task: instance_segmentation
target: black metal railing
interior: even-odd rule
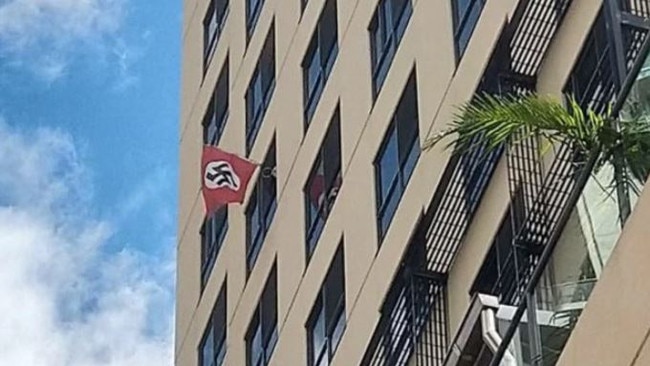
[[[578,156],[570,143],[560,144],[555,154],[555,159],[548,169],[540,189],[529,211],[525,210],[521,227],[515,230],[512,243],[512,261],[506,264],[507,268],[501,268],[497,288],[502,289],[501,302],[518,307],[513,319],[503,338],[503,342],[490,365],[498,365],[505,350],[517,329],[527,308],[534,307],[535,291],[562,231],[594,166],[594,157]],[[630,83],[630,76],[640,68],[639,55],[646,52],[649,46],[646,37],[649,28],[647,21],[639,18],[647,16],[650,5],[647,1],[621,0],[605,0],[603,9],[599,13],[586,40],[564,91],[573,94],[582,108],[590,108],[598,112],[604,112],[611,108],[615,114],[620,107],[621,96],[627,93],[625,85]],[[517,185],[511,183],[511,210],[517,210],[520,205],[517,201],[520,190]],[[503,291],[505,280],[516,283],[516,291]],[[528,321],[534,323],[534,316],[529,312]],[[514,275],[508,269],[514,269]],[[518,222],[518,217],[512,220]]]
[[[424,271],[416,271],[404,265],[392,285],[382,309],[382,316],[367,352],[361,364],[369,366],[400,365],[406,365],[412,357],[416,357],[418,364],[423,366],[434,365],[444,357],[447,325],[445,319],[446,278],[442,275]]]
[[[539,261],[543,249],[549,242],[554,232],[565,223],[561,219],[562,213],[566,208],[571,194],[576,188],[576,178],[587,157],[577,155],[571,144],[563,144],[555,148],[555,157],[542,180],[539,151],[535,141],[530,140],[516,145],[508,150],[509,181],[511,197],[510,218],[513,232],[512,249],[505,261],[499,263],[499,286],[503,291],[500,301],[512,305],[518,305],[524,300],[523,293]],[[611,23],[619,17],[608,17],[608,13],[604,9],[599,12],[568,81],[565,91],[574,94],[581,106],[601,112],[606,112],[618,96],[624,80],[619,80],[615,67],[617,58],[614,52],[617,48],[613,44],[616,38],[608,34],[617,30]],[[630,69],[641,49],[647,31],[630,27],[622,29],[634,35],[634,40],[626,43],[623,50],[625,70],[624,76],[628,75]],[[626,0],[628,4],[634,0]]]
[[[382,308],[381,316],[364,356],[362,365],[405,365],[411,357],[415,357],[415,365],[439,365],[444,361],[448,339],[446,331],[446,297],[444,281],[433,282],[414,290],[410,282],[416,276],[407,281],[402,278],[404,272],[438,274],[432,277],[442,278],[448,273],[503,152],[502,148],[488,152],[480,144],[476,148],[461,154],[453,154],[444,172],[424,217],[416,229],[418,233],[408,247],[421,246],[420,253],[421,263],[405,265],[392,286]],[[511,18],[504,26],[475,93],[503,94],[510,93],[527,93],[535,90],[536,78],[544,56],[572,0],[521,0]],[[540,167],[528,164],[535,147],[529,146],[525,149],[511,152],[512,168],[539,173]],[[534,206],[532,197],[541,189],[541,177],[535,186],[525,186],[528,210]],[[407,311],[407,304],[415,305],[416,310]],[[421,294],[408,300],[408,294]],[[522,177],[519,181],[528,184],[529,180]]]

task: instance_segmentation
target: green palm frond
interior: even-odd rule
[[[482,140],[486,143],[488,150],[495,149],[505,143],[515,143],[533,136],[544,138],[551,142],[559,142],[568,138],[575,142],[583,151],[591,151],[598,143],[598,134],[601,128],[605,123],[605,119],[591,111],[585,114],[576,102],[571,98],[568,110],[560,102],[550,98],[531,94],[523,96],[508,96],[500,97],[488,95],[481,95],[460,107],[454,117],[449,127],[426,142],[425,149],[429,149],[450,136],[454,136],[446,147],[454,147],[457,154],[476,147],[476,137],[480,135]]]
[[[650,172],[650,121],[647,117],[614,122],[608,115],[597,114],[591,110],[584,111],[573,98],[568,97],[568,107],[555,99],[532,94],[503,96],[481,95],[459,107],[448,128],[428,140],[423,149],[429,149],[447,139],[446,148],[453,148],[455,154],[461,154],[479,147],[489,152],[503,145],[514,145],[529,138],[536,138],[546,146],[561,142],[569,142],[580,153],[587,155],[596,153],[598,157],[595,172],[604,166],[611,165],[615,170],[611,188],[626,187],[618,195],[628,189],[637,193],[641,185],[647,178]]]

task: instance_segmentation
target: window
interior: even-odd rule
[[[246,140],[247,152],[251,149],[261,125],[262,120],[270,101],[275,84],[275,51],[274,26],[273,24],[264,45],[259,59],[246,93]]]
[[[218,39],[223,29],[228,11],[229,0],[212,0],[209,5],[206,15],[203,22],[204,32],[204,53],[203,57],[204,65],[204,70],[206,70],[215,48]]]
[[[329,214],[335,201],[340,186],[342,182],[341,169],[340,124],[340,113],[338,107],[328,128],[316,160],[312,168],[304,188],[305,205],[306,213],[306,253],[308,258],[311,257]]]
[[[227,206],[223,206],[205,219],[201,231],[201,290],[205,287],[217,257],[226,235],[228,228],[228,211]]]
[[[454,40],[457,58],[460,59],[464,53],[474,29],[477,23],[482,10],[485,4],[486,0],[452,0],[453,21],[454,27]]]
[[[318,22],[314,33],[308,47],[307,52],[302,63],[303,74],[304,106],[304,115],[305,123],[309,123],[319,100],[336,58],[338,51],[337,11],[336,0],[327,0]]]
[[[373,96],[376,97],[382,87],[396,51],[412,13],[412,7],[411,0],[381,0],[378,5],[369,27],[371,47],[371,56],[373,79]]]
[[[249,40],[254,30],[262,8],[265,0],[246,0],[246,20],[247,40]]]
[[[274,141],[268,152],[264,162],[261,167],[257,182],[250,197],[246,213],[247,234],[246,237],[247,261],[247,269],[249,273],[252,270],[262,246],[265,237],[274,216],[277,203],[276,198],[277,191],[275,170],[276,164],[275,141]]]
[[[218,366],[222,365],[226,351],[226,335],[227,331],[226,312],[226,282],[224,282],[218,296],[217,300],[213,309],[207,326],[205,330],[199,346],[199,366]]]
[[[346,325],[345,304],[345,286],[344,263],[343,244],[341,243],[330,266],[306,325],[308,341],[308,366],[329,365],[340,341]]]
[[[206,145],[216,145],[221,137],[228,116],[229,106],[229,62],[227,57],[225,64],[220,72],[214,92],[210,100],[206,114],[203,120],[203,143]]]
[[[570,75],[563,91],[566,94],[573,95],[581,106],[593,109],[599,113],[606,113],[609,103],[613,102],[617,93],[614,78],[615,71],[612,65],[612,48],[608,41],[607,24],[604,11],[601,10],[595,20]]]
[[[514,267],[513,256],[517,254],[512,250],[513,230],[511,210],[509,208],[503,218],[489,250],[471,287],[469,293],[471,297],[476,293],[488,294],[501,297],[507,289],[501,285],[508,283],[512,285],[515,281],[516,271]],[[516,284],[508,290],[517,290]]]
[[[265,285],[263,292],[249,326],[245,338],[246,342],[247,366],[263,366],[268,364],[272,355],[278,337],[277,320],[277,270],[275,264]]]
[[[381,242],[385,234],[397,208],[398,203],[405,190],[420,153],[419,138],[417,94],[415,78],[413,73],[403,93],[403,94],[384,138],[377,157],[374,163],[377,195],[378,233]]]

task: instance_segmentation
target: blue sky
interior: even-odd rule
[[[15,294],[13,301],[0,300],[0,309],[26,305],[23,312],[0,322],[0,349],[12,350],[0,353],[0,364],[43,365],[171,365],[173,310],[173,261],[175,252],[179,67],[181,1],[91,0],[0,0],[0,262],[15,264],[0,270],[0,293]],[[36,320],[48,325],[37,327]]]

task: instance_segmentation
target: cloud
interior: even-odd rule
[[[26,131],[17,129],[0,120],[0,194],[0,294],[0,314],[0,365],[55,366],[162,366],[172,364],[173,304],[173,239],[169,237],[170,254],[163,258],[156,258],[130,248],[125,248],[112,252],[107,250],[108,243],[119,228],[109,222],[93,217],[91,185],[88,172],[72,138],[63,131],[44,128]]]
[[[27,68],[46,81],[53,81],[68,73],[71,53],[83,51],[104,54],[100,58],[106,56],[110,57],[116,46],[118,36],[126,15],[126,0],[0,0],[0,51],[6,63],[15,67]]]

